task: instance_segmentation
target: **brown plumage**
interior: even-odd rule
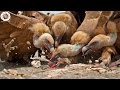
[[[112,58],[111,55],[114,54],[115,55],[117,53],[114,47],[113,46],[111,47],[105,47],[103,50],[101,57],[98,59],[102,61],[100,65],[110,66],[109,65],[110,63]]]
[[[29,28],[34,34],[35,35],[40,36],[44,33],[50,33],[51,35],[51,32],[49,28],[46,24],[42,23],[38,23],[34,24],[30,27]]]
[[[106,34],[105,30],[105,26],[109,18],[108,16],[105,16],[105,11],[100,11],[102,12],[98,11],[86,11],[86,15],[84,20],[77,30],[77,32],[75,32],[71,38],[71,44],[76,44],[77,43],[86,45],[84,44],[87,44],[95,35],[102,34]],[[114,13],[112,12],[109,13],[108,11],[109,16],[111,16],[111,13]]]
[[[39,49],[44,51],[45,53],[46,51],[46,57],[48,53],[51,53],[54,48],[54,40],[52,36],[51,37],[51,32],[49,28],[46,24],[42,23],[35,23],[37,24],[33,24],[32,27],[28,28],[33,32],[34,36],[33,34],[33,43],[35,47]]]
[[[7,22],[13,26],[17,28],[23,29],[27,29],[32,26],[32,25],[38,23],[39,23],[43,22],[38,19],[30,17],[23,15],[14,14],[10,12],[9,13],[11,17]]]
[[[2,60],[15,61],[28,62],[30,59],[31,55],[35,53],[37,49],[33,44],[33,32],[28,28],[32,27],[32,25],[36,23],[40,23],[41,21],[35,18],[29,17],[22,15],[17,15],[10,12],[9,12],[11,16],[10,20],[9,20],[6,22],[0,22],[0,27],[1,25],[0,32],[0,58],[1,56]]]
[[[102,49],[103,51],[101,58],[101,59],[105,65],[108,65],[110,63],[111,59],[111,53],[108,52],[110,51],[108,51],[110,48],[112,50],[112,54],[114,52],[115,54],[115,51],[109,47],[111,46],[113,48],[112,46],[116,43],[117,38],[118,34],[117,36],[118,32],[117,34],[118,30],[115,22],[111,21],[108,21],[107,25],[106,26],[108,27],[106,27],[108,34],[107,35],[101,34],[98,35],[93,38],[87,45],[82,48],[82,52],[85,53],[87,53],[88,55],[89,51],[93,50],[91,51],[96,51]],[[109,48],[108,49],[107,51],[105,48]],[[108,57],[110,58],[107,58]]]
[[[111,22],[109,22],[108,25],[107,23],[112,16],[114,12],[113,11],[101,11],[100,13],[98,10],[97,12],[93,11],[92,13],[90,10],[89,12],[86,12],[86,16],[82,24],[80,25],[80,27],[78,28],[77,32],[72,36],[71,41],[72,44],[75,44],[78,43],[78,44],[81,44],[81,43],[83,44],[86,45],[85,47],[82,48],[82,52],[85,53],[85,51],[87,51],[86,54],[89,52],[87,50],[91,51],[91,49],[89,49],[90,48],[92,47],[92,48],[94,48],[94,51],[97,48],[98,49],[99,48],[99,49],[106,46],[112,46],[115,42],[116,41],[117,35],[116,34],[115,31],[118,30],[116,29],[116,25]],[[94,38],[94,40],[95,42],[91,43],[93,39],[92,38]],[[87,34],[83,36],[82,34],[85,33]],[[91,47],[89,47],[89,44],[91,44]],[[106,24],[107,24],[107,29],[106,29]],[[107,37],[106,34],[109,33]],[[89,48],[87,48],[87,45],[88,45]],[[115,30],[114,32],[111,32],[112,31]],[[105,51],[103,50],[103,54]],[[108,55],[111,56],[111,54]],[[75,34],[77,35],[76,37]],[[104,55],[101,56],[103,57]],[[83,40],[85,41],[83,42]],[[97,42],[97,40],[99,41]],[[88,49],[86,50],[86,48]],[[78,37],[78,36],[80,36]],[[94,37],[94,36],[96,36]],[[99,38],[99,37],[101,37]],[[98,43],[98,42],[100,42]],[[112,24],[112,25],[111,24]],[[111,32],[111,33],[110,32]],[[97,35],[97,36],[96,35]],[[99,39],[98,39],[99,38]],[[101,38],[101,39],[100,38]],[[92,39],[92,40],[91,40]],[[89,42],[90,41],[90,42]],[[89,43],[88,42],[89,42]],[[87,44],[87,45],[86,45]],[[108,52],[109,53],[109,52]]]
[[[48,17],[48,16],[40,12],[36,11],[23,11],[22,14],[23,15],[30,17],[36,18],[37,19],[41,21],[41,22],[45,22],[46,24]]]
[[[86,14],[85,18],[83,22],[79,27],[76,33],[75,32],[71,38],[71,44],[80,44],[85,45],[95,36],[99,34],[104,34],[102,35],[106,34],[105,26],[106,24],[113,12],[111,10],[110,12],[104,11],[99,12],[101,11],[87,11]]]
[[[120,52],[120,22],[119,24],[120,20],[120,17],[119,19],[120,15],[120,11],[114,11],[114,15],[112,16],[112,20],[115,24],[116,23],[117,30],[113,32],[118,32],[117,33],[117,39],[114,45],[118,55],[116,56],[119,56]],[[116,58],[117,61],[116,62],[114,57],[113,58],[115,62],[114,61],[111,65],[110,63],[110,67],[114,66],[119,65],[119,58],[120,57]],[[110,26],[112,26],[111,24]],[[110,31],[112,32],[114,31]]]
[[[83,22],[78,29],[77,32],[75,32],[71,38],[71,43],[72,45],[67,44],[69,45],[64,44],[59,46],[58,47],[56,50],[57,51],[54,51],[52,56],[51,59],[52,60],[54,61],[56,58],[61,57],[65,58],[68,57],[74,56],[80,53],[83,46],[87,44],[92,38],[93,37],[98,34],[103,33],[104,36],[105,32],[105,26],[110,17],[113,12],[109,12],[107,13],[103,11],[104,12],[91,11],[93,12],[86,12],[86,16]],[[108,14],[109,16],[109,17],[107,16]]]
[[[65,12],[53,15],[51,17],[49,21],[49,26],[50,26],[52,31],[55,38],[55,42],[56,42],[55,46],[57,47],[61,42],[61,44],[64,43],[70,43],[70,39],[71,37],[77,29],[78,25],[78,24],[75,18],[71,12],[67,11]]]
[[[62,38],[65,34],[67,30],[67,27],[65,23],[61,21],[57,21],[52,27],[52,32],[54,33],[55,39],[55,46],[56,48],[59,44]]]
[[[100,49],[107,46],[113,46],[115,43],[117,39],[118,34],[117,36],[117,34],[118,30],[115,22],[111,21],[109,21],[106,26],[108,34],[107,35],[103,34],[96,35],[94,38],[92,38],[90,42],[84,47],[83,46],[83,50],[82,48],[83,52],[85,52],[89,50],[89,49],[96,50]]]
[[[114,32],[117,32],[117,39],[115,45],[116,49],[117,47],[118,53],[120,49],[120,20],[119,15],[120,17],[120,12],[117,14],[118,18],[116,18],[112,21],[115,23],[116,23],[117,30]],[[117,12],[116,11],[116,13],[117,13]]]
[[[71,44],[84,44],[84,45],[88,43],[89,40],[90,42],[90,36],[86,33],[82,31],[79,31],[75,32],[71,38]]]
[[[97,25],[98,20],[100,15],[101,15],[101,12],[96,11],[92,11],[90,12],[86,11],[86,14],[84,19],[80,26],[78,27],[77,32],[74,33],[71,38],[71,44],[84,44],[84,45],[88,43],[93,35],[94,33],[92,32],[94,32]]]
[[[21,32],[21,29],[13,27],[13,26],[6,22],[2,22],[2,24],[0,21],[0,27],[1,25],[0,31],[1,29],[0,34],[1,32],[0,36],[0,41],[1,41],[0,45],[1,43],[0,50],[1,48],[0,53],[2,60],[14,61],[15,60],[24,62],[28,61],[30,56],[36,51],[36,49],[32,43],[32,37],[33,35],[31,31],[27,30],[22,30]],[[1,37],[2,36],[4,35],[8,35],[7,36]],[[25,61],[22,61],[23,60]]]

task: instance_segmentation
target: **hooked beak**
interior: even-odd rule
[[[50,58],[55,49],[53,45],[49,45],[47,46],[48,48],[49,54],[49,58]]]
[[[54,46],[49,44],[45,44],[44,46],[46,50],[50,53],[52,53],[54,50]]]
[[[54,45],[49,45],[49,48],[51,54],[54,50],[55,50]]]
[[[51,53],[54,51],[54,45],[52,44],[46,39],[46,43],[44,43],[45,48]]]
[[[55,43],[55,47],[58,47],[59,44],[62,38],[63,37],[57,36],[59,37],[56,37]]]
[[[86,55],[90,53],[91,49],[90,47],[86,46],[85,45],[82,49],[83,56],[84,55]]]
[[[54,45],[50,44],[47,45],[49,46],[45,46],[49,48],[47,49],[52,53],[54,50]]]
[[[56,59],[57,53],[53,52],[51,57],[50,60],[51,61],[55,61],[57,58]]]
[[[56,51],[54,51],[51,56],[50,61],[56,63],[57,62],[59,57],[59,53]]]

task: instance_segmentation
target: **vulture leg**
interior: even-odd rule
[[[116,51],[114,47],[105,47],[103,50],[101,57],[98,59],[102,61],[100,64],[100,65],[105,66],[109,66],[109,65],[111,61],[111,56],[112,54],[116,54]]]

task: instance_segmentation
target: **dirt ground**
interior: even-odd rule
[[[55,69],[51,69],[47,67],[49,66],[45,65],[40,66],[42,67],[37,68],[30,66],[18,65],[14,63],[10,63],[2,61],[0,61],[0,79],[119,79],[120,77],[120,67],[114,67],[110,69],[98,68],[92,68],[92,65],[80,64],[82,63],[76,64],[72,64],[63,68]]]

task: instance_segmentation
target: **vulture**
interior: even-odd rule
[[[109,18],[113,12],[108,11],[110,12],[104,11],[86,11],[86,15],[83,22],[82,23],[78,28],[76,32],[75,32],[71,38],[71,44],[82,44],[86,45],[93,37],[99,34],[106,34],[105,27],[106,24]],[[108,16],[106,14],[107,12]]]
[[[106,65],[107,66],[110,64],[111,60],[111,56],[112,54],[116,54],[116,51],[114,46],[119,47],[119,39],[120,41],[119,36],[119,31],[118,24],[119,18],[115,19],[117,17],[113,17],[117,14],[116,13],[115,11],[109,20],[106,25],[106,28],[107,34],[101,34],[97,35],[91,39],[91,40],[87,45],[82,48],[82,52],[88,54],[90,50],[91,51],[96,51],[101,49],[103,50],[102,55],[100,58],[101,61],[102,59],[102,64]],[[118,12],[117,15],[118,17]]]
[[[69,44],[70,42],[71,37],[76,31],[78,27],[78,24],[74,16],[70,11],[65,11],[67,12],[64,12],[56,14],[50,16],[48,21],[48,25],[50,28],[52,32],[55,39],[55,47],[56,47],[60,44],[64,44],[65,43]]]
[[[2,60],[12,61],[16,61],[20,62],[19,61],[23,63],[29,62],[31,55],[35,53],[37,49],[34,45],[33,42],[33,36],[38,35],[36,34],[41,34],[39,33],[38,33],[32,29],[35,28],[36,28],[37,24],[39,26],[43,24],[40,24],[45,22],[41,21],[41,19],[33,18],[35,17],[30,17],[20,14],[15,14],[9,11],[10,12],[0,12],[1,16],[0,27],[1,25],[0,32],[0,56]],[[37,15],[42,17],[42,15],[38,13],[37,14]],[[35,32],[35,34],[33,33]]]
[[[99,18],[101,14],[101,12],[99,11],[88,11],[84,12],[86,13],[85,17],[83,21],[79,27],[78,28],[76,32],[72,35],[70,43],[73,45],[77,45],[76,44],[80,46],[81,48],[89,42],[94,33],[96,27],[98,23]]]
[[[45,56],[47,56],[47,58],[50,58],[51,53],[54,51],[54,40],[51,34],[47,33],[45,33],[40,36],[34,36],[33,39],[33,43],[36,48],[40,48],[39,49],[44,51],[45,52]]]
[[[76,63],[74,62],[78,60],[76,59],[78,59],[80,55],[78,55],[79,53],[79,49],[82,47],[78,45],[64,44],[59,45],[56,49],[55,47],[54,51],[52,53],[52,54],[49,65],[51,67],[55,67],[54,63],[55,64],[56,63],[60,63],[56,61],[60,60],[59,61],[61,62],[62,59],[62,63],[63,62],[67,60],[66,64],[68,62],[72,63],[70,62]],[[71,62],[68,60],[73,60]]]
[[[72,35],[71,40],[71,44],[65,44],[58,46],[58,47],[53,53],[51,59],[52,60],[54,61],[57,57],[58,59],[58,55],[60,57],[66,58],[64,57],[74,56],[80,53],[81,52],[83,47],[95,36],[99,34],[106,34],[105,27],[105,26],[113,12],[101,11],[87,11],[86,14],[85,18],[81,25],[78,28],[76,32]],[[69,50],[66,50],[67,49]],[[64,52],[65,51],[67,52]]]
[[[42,22],[46,23],[48,19],[48,15],[46,15],[42,13],[39,11],[21,11],[23,16],[24,14],[26,16],[35,18],[41,21]]]

